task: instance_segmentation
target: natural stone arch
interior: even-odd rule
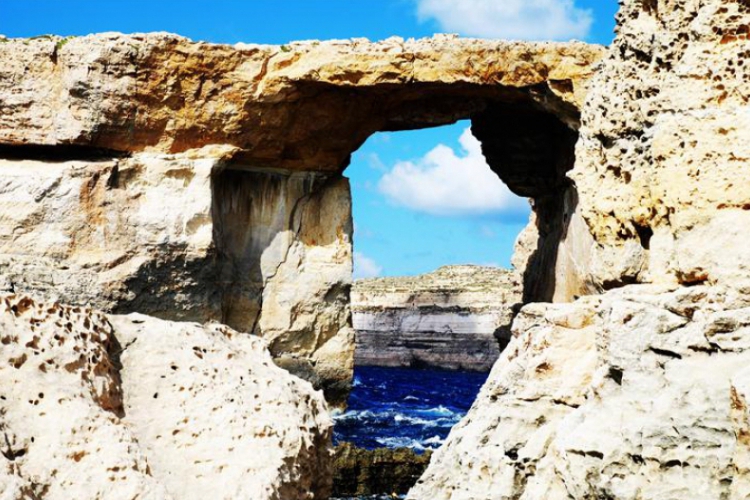
[[[349,187],[342,175],[352,153],[375,131],[394,131],[442,125],[469,118],[492,169],[518,194],[534,199],[536,219],[531,231],[527,272],[527,301],[570,297],[558,292],[554,277],[560,242],[567,228],[575,194],[564,173],[572,166],[579,112],[594,65],[604,48],[579,43],[559,44],[506,43],[442,37],[419,41],[299,43],[281,47],[239,45],[235,47],[195,43],[170,35],[99,35],[72,40],[60,46],[53,40],[38,40],[19,49],[14,41],[0,46],[13,78],[0,80],[0,96],[7,84],[27,106],[14,106],[0,117],[0,139],[5,155],[40,160],[51,145],[60,162],[91,160],[81,190],[85,215],[107,223],[94,228],[77,223],[70,227],[86,251],[118,254],[112,262],[71,266],[67,261],[79,259],[80,246],[60,250],[61,258],[46,264],[73,284],[63,290],[49,285],[50,293],[72,303],[89,303],[106,310],[146,312],[170,319],[219,320],[239,329],[264,335],[277,361],[325,388],[331,401],[340,402],[348,391],[353,348],[348,307],[348,289],[351,278],[351,219]],[[129,241],[113,242],[101,237],[101,231],[123,223],[148,181],[168,190],[148,204],[157,215],[162,209],[170,224]],[[31,262],[8,262],[10,280],[23,280]],[[187,197],[195,202],[176,213],[170,208]],[[57,89],[55,93],[43,93],[42,85]],[[120,232],[133,235],[133,226]]]

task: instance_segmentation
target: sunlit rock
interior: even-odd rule
[[[0,296],[0,492],[4,500],[29,498],[98,500],[235,498],[239,495],[254,499],[325,498],[330,493],[332,469],[331,420],[322,397],[310,385],[275,366],[263,340],[219,325],[168,322],[141,315],[108,316],[88,308],[65,306],[18,295]]]
[[[521,303],[521,283],[517,273],[509,270],[477,266],[445,266],[432,273],[412,277],[390,278],[375,278],[356,281],[352,293],[353,324],[357,335],[355,359],[357,365],[420,367],[488,371],[497,359],[502,348],[510,340],[510,324],[516,307]]]

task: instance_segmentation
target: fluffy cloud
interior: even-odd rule
[[[376,277],[379,276],[382,271],[382,267],[377,264],[374,260],[366,256],[360,252],[354,252],[354,267],[353,276],[355,279]]]
[[[480,144],[467,127],[460,137],[459,142],[463,150],[458,154],[451,148],[441,143],[415,162],[407,161],[399,162],[380,179],[378,189],[394,204],[435,215],[477,215],[493,213],[520,213],[528,208],[528,201],[514,195],[489,168],[482,154]]]
[[[435,19],[444,30],[470,36],[524,40],[568,40],[572,38],[582,39],[587,36],[593,21],[592,11],[575,7],[574,0],[417,0],[419,20]]]

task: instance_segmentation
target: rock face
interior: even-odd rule
[[[473,266],[445,266],[434,272],[414,277],[376,278],[356,281],[351,294],[353,323],[356,334],[355,362],[359,365],[435,367],[439,368],[488,371],[497,359],[501,349],[509,340],[513,308],[521,302],[521,283],[516,272],[496,268]]]
[[[370,450],[355,447],[348,443],[342,443],[335,448],[335,469],[333,491],[333,497],[353,497],[377,495],[403,495],[414,485],[429,463],[431,451],[419,454],[408,448],[391,449],[385,448]]]
[[[746,2],[715,0],[704,2],[678,2],[669,0],[625,1],[619,15],[618,35],[591,86],[583,112],[581,138],[576,149],[577,163],[571,174],[579,194],[574,219],[583,219],[590,243],[569,252],[586,286],[598,291],[633,282],[675,283],[684,285],[728,283],[750,277],[750,248],[747,244],[750,215],[747,192],[750,187],[750,174],[745,167],[750,159],[750,145],[745,138],[750,127],[750,70],[745,63],[750,45],[748,38],[749,7]]]
[[[409,497],[417,499],[470,499],[510,498],[533,499],[580,498],[706,499],[713,498],[746,498],[750,486],[747,389],[750,378],[750,288],[735,290],[718,287],[671,288],[653,285],[633,285],[598,296],[585,297],[572,304],[533,304],[525,307],[513,323],[515,338],[503,354],[467,417],[454,428],[445,445],[436,452],[429,468]]]
[[[668,499],[738,499],[750,496],[747,386],[750,382],[748,274],[750,227],[747,137],[750,88],[748,69],[750,10],[746,2],[711,0],[702,2],[622,1],[617,38],[593,79],[583,110],[575,167],[569,174],[576,187],[562,198],[566,222],[556,250],[552,299],[566,300],[589,294],[569,304],[529,304],[513,322],[513,338],[465,420],[456,426],[408,498],[438,500],[516,498],[525,500],[567,498]],[[545,224],[538,222],[523,235],[523,250]]]
[[[350,192],[343,171],[353,153],[372,132],[434,126],[470,117],[495,171],[518,193],[539,200],[558,199],[567,187],[564,171],[571,168],[579,111],[594,64],[604,53],[601,47],[579,44],[504,43],[443,37],[409,42],[394,38],[380,43],[345,41],[297,43],[281,47],[240,44],[234,47],[197,43],[168,34],[133,35],[103,34],[71,39],[4,40],[0,45],[0,281],[8,291],[31,292],[48,298],[118,313],[138,312],[169,320],[214,321],[265,337],[276,362],[313,382],[334,405],[343,404],[350,388],[354,348],[349,301],[352,261]],[[553,248],[559,232],[539,231],[540,248]],[[561,215],[552,212],[540,217],[554,228],[561,227]],[[549,145],[542,151],[532,146],[537,140]],[[539,255],[529,267],[548,262]]]
[[[0,273],[6,289],[43,294],[50,299],[68,301],[114,312],[139,312],[169,319],[195,321],[217,320],[243,331],[262,333],[275,357],[282,360],[292,356],[319,363],[316,381],[336,401],[346,396],[352,366],[339,358],[351,358],[351,332],[348,309],[348,284],[351,279],[351,224],[349,187],[345,180],[328,181],[315,174],[264,174],[223,170],[222,159],[229,149],[208,147],[188,154],[141,154],[128,158],[52,161],[38,160],[0,160],[0,172],[4,180],[0,188]]]
[[[0,298],[0,484],[2,499],[180,499],[253,497],[258,499],[325,498],[329,495],[332,459],[330,448],[331,421],[322,397],[308,384],[275,367],[262,340],[219,325],[168,322],[141,315],[108,316],[90,309],[36,301],[27,296],[5,295]]]
[[[441,125],[468,117],[491,168],[517,194],[532,199],[534,214],[518,245],[525,307],[514,323],[514,337],[466,420],[454,430],[411,495],[413,499],[566,498],[743,498],[750,495],[748,324],[750,269],[750,153],[746,138],[750,120],[750,8],[745,0],[622,0],[617,39],[609,50],[587,45],[510,43],[455,39],[313,42],[280,47],[207,45],[164,34],[1,41],[0,52],[0,274],[5,288],[122,314],[141,312],[158,318],[108,319],[101,314],[7,297],[4,304],[1,358],[2,492],[11,498],[104,498],[116,476],[122,498],[166,498],[205,492],[210,482],[229,497],[302,498],[327,495],[325,453],[318,449],[330,430],[323,404],[307,385],[270,365],[259,342],[218,326],[184,326],[166,320],[216,321],[265,338],[275,360],[324,389],[331,403],[343,402],[352,372],[353,336],[348,302],[351,282],[351,210],[345,170],[351,153],[372,133]],[[163,348],[144,329],[159,328],[170,354],[153,358]],[[110,349],[118,336],[135,341],[117,358]],[[278,447],[261,463],[251,447]],[[169,415],[155,422],[152,408]]]

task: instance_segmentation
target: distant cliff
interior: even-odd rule
[[[521,285],[517,273],[497,268],[466,265],[441,267],[435,272],[413,277],[378,278],[355,281],[352,293],[353,324],[356,332],[355,363],[362,365],[391,366],[423,366],[484,371],[490,369],[510,337],[509,329],[513,307],[521,301]]]

